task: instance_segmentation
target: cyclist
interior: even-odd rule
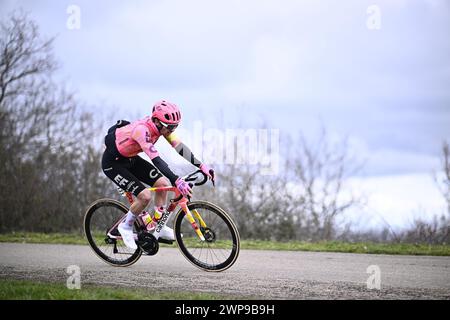
[[[133,225],[137,217],[147,206],[151,199],[151,193],[143,183],[155,187],[176,186],[182,195],[190,196],[192,191],[188,183],[171,171],[168,165],[159,155],[154,145],[162,135],[180,155],[197,167],[212,180],[214,180],[214,171],[195,157],[190,150],[174,133],[181,120],[181,112],[176,104],[163,100],[156,103],[153,107],[151,116],[131,123],[127,122],[120,122],[109,129],[105,139],[106,149],[102,158],[102,169],[105,175],[124,191],[131,192],[136,198],[122,222],[118,225],[118,230],[126,246],[132,249],[137,249],[133,232]],[[155,196],[155,203],[154,220],[158,221],[162,216],[167,199],[167,192],[158,192]],[[159,232],[159,238],[174,241],[173,230],[166,225]],[[141,152],[145,152],[149,157],[153,165],[137,155]]]

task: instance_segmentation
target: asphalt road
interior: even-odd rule
[[[135,287],[149,287],[159,290],[208,292],[253,299],[450,299],[450,257],[372,255],[358,254],[242,250],[236,263],[233,267],[222,273],[207,273],[196,268],[183,257],[177,248],[162,248],[157,255],[152,257],[144,256],[135,264],[127,268],[112,267],[99,259],[88,246],[0,243],[0,278],[8,278],[51,281],[65,284],[69,275],[65,271],[70,264],[79,266],[81,273],[81,284],[92,284]],[[379,282],[375,278],[374,270],[379,270]],[[378,282],[381,288],[376,288]]]

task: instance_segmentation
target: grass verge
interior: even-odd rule
[[[400,243],[377,243],[365,242],[351,243],[336,241],[314,242],[302,242],[298,241],[278,242],[255,240],[241,240],[241,249],[266,250],[306,251],[323,252],[341,252],[354,253],[377,254],[410,255],[450,256],[450,245],[434,245],[422,244]],[[76,244],[85,245],[88,243],[82,234],[68,234],[54,233],[50,234],[38,233],[21,233],[14,233],[0,234],[0,242],[31,243],[70,244]]]
[[[60,284],[22,280],[12,280],[0,279],[0,300],[230,300],[230,297],[207,293],[177,292],[164,292],[154,291],[141,288],[122,288],[102,286],[86,285],[83,284],[79,290],[75,289],[71,290],[67,288],[64,284]]]
[[[301,242],[297,241],[287,242],[282,242],[258,241],[247,240],[242,247],[246,249],[280,250],[301,251],[328,252],[356,253],[371,254],[413,255],[449,256],[450,256],[450,245],[445,245],[412,244],[410,243],[382,243],[364,242],[352,243],[336,241],[310,242]]]

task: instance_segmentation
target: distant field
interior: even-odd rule
[[[433,245],[421,244],[399,243],[350,243],[334,241],[322,242],[301,242],[297,241],[283,242],[278,242],[254,240],[241,240],[241,249],[266,250],[303,251],[328,252],[344,252],[353,253],[376,254],[414,255],[450,256],[450,245]],[[29,243],[69,244],[87,245],[87,241],[83,235],[79,234],[71,234],[53,233],[49,234],[39,233],[8,233],[6,234],[0,234],[0,242]]]

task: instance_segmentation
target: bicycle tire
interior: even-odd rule
[[[99,199],[90,205],[87,210],[84,219],[84,229],[85,235],[91,248],[95,253],[99,257],[104,261],[109,264],[118,267],[127,267],[137,262],[142,255],[142,251],[139,247],[133,254],[132,252],[128,258],[122,260],[115,258],[107,254],[102,250],[99,247],[93,236],[93,231],[91,225],[92,219],[96,213],[100,214],[99,208],[107,208],[109,207],[119,211],[118,214],[125,214],[128,212],[128,208],[122,203],[118,201],[111,199]],[[105,225],[105,230],[111,227],[111,225]],[[104,236],[107,237],[106,231],[105,232]]]
[[[231,248],[227,258],[219,263],[208,263],[197,258],[193,254],[193,248],[190,248],[189,240],[182,234],[183,232],[181,226],[184,220],[189,224],[189,228],[193,229],[191,225],[186,221],[184,213],[182,209],[179,210],[175,218],[174,229],[175,237],[180,250],[187,260],[199,269],[210,272],[221,272],[226,270],[232,266],[236,261],[239,255],[240,247],[240,237],[236,226],[232,219],[223,209],[212,203],[205,201],[196,201],[188,204],[189,210],[199,209],[208,210],[210,215],[219,217],[226,225],[226,229],[229,233],[231,243]],[[202,242],[197,238],[198,241],[197,246],[202,246],[201,248],[211,249],[209,242]],[[220,247],[213,250],[223,250]],[[194,250],[199,248],[194,245]],[[211,258],[215,255],[211,254]],[[208,226],[208,221],[205,222]],[[209,220],[214,220],[210,218]]]

